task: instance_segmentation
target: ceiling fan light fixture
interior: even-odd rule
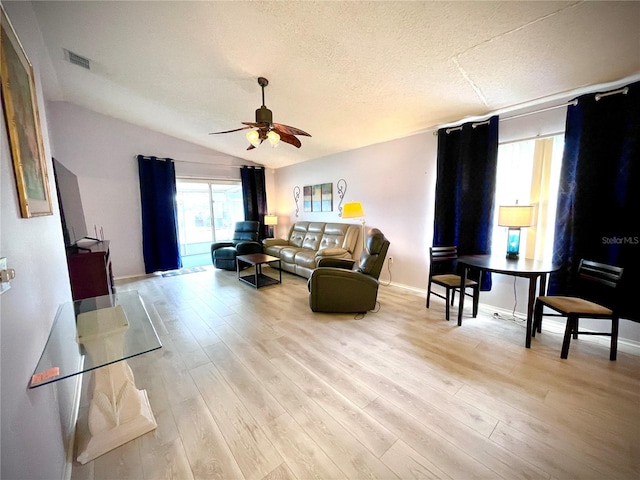
[[[281,141],[297,148],[301,148],[301,143],[297,136],[299,135],[311,137],[311,135],[301,129],[273,122],[273,116],[271,111],[265,106],[264,89],[269,83],[267,79],[259,76],[258,81],[262,91],[262,106],[256,110],[256,122],[241,122],[244,126],[234,129],[217,132],[212,132],[209,134],[223,134],[235,132],[242,130],[247,130],[246,137],[250,144],[247,150],[252,150],[260,145],[264,140],[268,140],[270,144],[273,148],[277,147]]]
[[[267,134],[267,137],[270,143],[273,148],[277,147],[280,141],[280,135],[276,132],[274,130],[270,130]]]
[[[260,144],[259,131],[257,130],[249,130],[246,135],[247,140],[255,147],[256,147]]]

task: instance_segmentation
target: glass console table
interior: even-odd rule
[[[137,291],[130,291],[66,303],[60,306],[44,350],[29,384],[29,388],[34,388],[94,370],[94,385],[88,418],[91,437],[86,447],[77,458],[83,464],[157,427],[145,390],[137,390],[127,359],[161,348],[161,343],[144,305]]]

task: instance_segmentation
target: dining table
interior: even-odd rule
[[[486,254],[482,255],[460,255],[456,261],[461,270],[461,285],[465,285],[466,280],[470,269],[518,277],[529,278],[525,347],[530,349],[532,329],[534,305],[537,295],[545,295],[547,286],[547,275],[560,269],[562,264],[556,262],[523,258],[510,258],[502,254]],[[458,325],[461,326],[465,295],[460,295],[458,318]]]

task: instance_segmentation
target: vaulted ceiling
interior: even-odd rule
[[[506,108],[591,85],[614,81],[640,73],[640,2],[390,2],[198,1],[194,2],[38,1],[33,6],[51,62],[41,73],[47,99],[68,102],[235,156],[274,168],[414,134],[441,124]],[[270,79],[264,95],[276,121],[311,132],[312,138],[303,137],[300,150],[284,143],[274,150],[266,143],[248,152],[244,132],[213,136],[207,133],[241,127],[241,121],[254,121],[254,111],[262,104],[258,76]],[[65,58],[65,49],[91,60],[90,71],[69,63]]]

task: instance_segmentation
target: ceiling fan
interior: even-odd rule
[[[265,106],[264,93],[264,89],[269,83],[267,79],[263,77],[258,77],[258,83],[262,90],[262,106],[255,111],[256,122],[240,122],[245,126],[240,128],[218,132],[212,132],[209,134],[222,134],[251,129],[247,134],[247,138],[251,144],[246,150],[252,150],[261,144],[264,140],[268,140],[273,147],[277,146],[280,141],[290,144],[300,149],[301,143],[296,135],[312,137],[309,133],[303,131],[297,128],[272,122],[272,111]]]

